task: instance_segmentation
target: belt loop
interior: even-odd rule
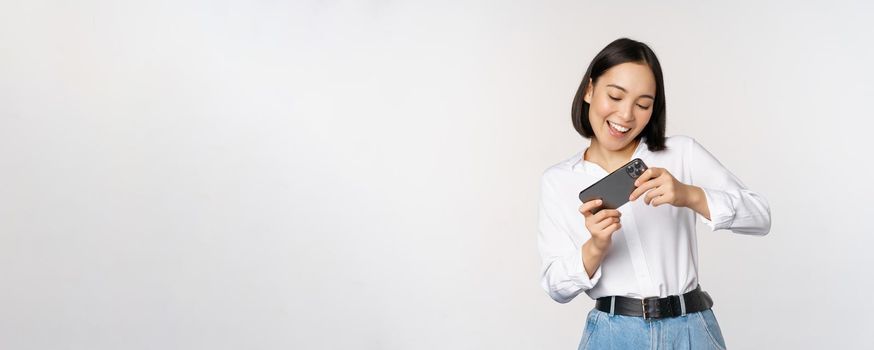
[[[685,316],[686,314],[685,295],[681,294],[680,293],[679,297],[681,309],[681,315],[679,316]]]
[[[614,316],[615,304],[615,296],[611,296],[610,312],[610,316]]]

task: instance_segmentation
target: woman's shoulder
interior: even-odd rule
[[[543,170],[542,174],[543,176],[554,175],[571,169],[576,161],[579,153],[567,158],[563,159],[556,163],[550,165]]]
[[[696,138],[691,136],[679,134],[681,135],[672,135],[665,138],[666,153],[669,153],[676,156],[682,156],[696,151],[700,148],[703,148]]]
[[[558,162],[550,165],[544,169],[541,175],[542,181],[557,180],[566,176],[572,172],[574,167],[577,166],[581,159],[582,155],[582,149],[573,155]]]
[[[665,138],[665,143],[668,148],[684,149],[693,145],[693,143],[697,142],[693,137],[686,135],[679,134],[677,135],[672,135]]]

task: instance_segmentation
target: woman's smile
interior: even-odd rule
[[[621,125],[613,123],[613,122],[608,120],[607,122],[610,135],[618,138],[622,138],[626,136],[626,134],[632,129],[630,128],[622,127]]]

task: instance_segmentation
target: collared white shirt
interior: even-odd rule
[[[649,151],[643,138],[630,159],[641,158],[648,167],[666,168],[679,182],[703,188],[712,220],[705,218],[691,209],[665,204],[653,207],[644,203],[644,194],[617,209],[621,212],[621,228],[612,234],[612,243],[600,266],[590,280],[584,267],[581,247],[591,236],[585,225],[585,218],[579,211],[580,204],[579,192],[609,174],[597,164],[582,159],[585,149],[568,159],[547,168],[542,174],[539,213],[539,227],[538,246],[542,260],[541,286],[558,303],[567,303],[581,292],[586,292],[592,299],[612,295],[639,298],[678,295],[692,290],[698,285],[698,258],[696,234],[696,216],[713,230],[729,230],[739,234],[764,235],[768,233],[771,225],[769,204],[763,196],[749,189],[693,138],[676,134],[666,139],[667,150],[655,152]]]

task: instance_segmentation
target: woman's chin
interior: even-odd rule
[[[600,142],[602,146],[609,151],[616,152],[624,149],[628,147],[633,142],[635,138],[630,135],[629,136],[620,140],[615,139],[608,139],[608,142]]]

